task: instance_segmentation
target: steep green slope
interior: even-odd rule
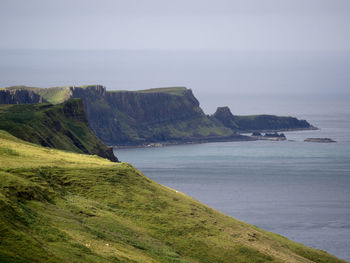
[[[224,215],[194,200],[179,192],[157,184],[126,163],[113,163],[95,156],[82,155],[45,148],[22,141],[0,130],[0,262],[161,262],[202,263],[223,262],[321,262],[327,263],[344,262],[322,251],[315,250],[293,242],[282,237],[259,229]]]
[[[117,161],[117,159],[113,154],[112,150],[105,146],[89,129],[82,102],[80,99],[71,99],[61,104],[53,105],[48,103],[36,104],[8,105],[0,105],[0,129],[5,130],[15,136],[24,140],[45,146],[80,153],[95,154],[113,161]]]
[[[236,131],[242,132],[263,131],[283,131],[287,130],[308,129],[316,129],[305,120],[299,120],[293,117],[284,117],[272,115],[257,115],[243,116],[233,115],[228,107],[218,107],[215,113],[211,117],[212,120],[218,122],[222,124],[226,127]]]

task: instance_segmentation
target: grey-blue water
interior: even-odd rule
[[[268,141],[211,143],[203,144],[171,146],[158,148],[116,149],[115,154],[123,161],[129,162],[142,171],[147,176],[162,184],[178,190],[228,215],[270,231],[278,233],[293,240],[315,248],[324,250],[350,262],[350,115],[338,115],[312,115],[302,116],[322,129],[315,131],[286,132],[287,138],[294,141],[273,142]],[[302,142],[306,137],[329,137],[335,139],[337,143],[327,144]]]

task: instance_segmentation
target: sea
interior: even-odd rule
[[[292,240],[314,248],[323,250],[350,262],[350,114],[313,114],[300,116],[319,128],[318,130],[284,132],[288,140],[278,141],[223,142],[170,146],[150,148],[115,149],[115,153],[121,161],[129,162],[147,176],[159,183],[182,192],[217,210],[235,218],[257,226],[263,229],[280,234]],[[308,137],[325,137],[335,139],[337,143],[321,143],[303,142]]]

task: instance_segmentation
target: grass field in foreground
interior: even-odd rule
[[[196,263],[203,262],[344,262],[322,251],[312,249],[288,240],[278,235],[264,231],[218,212],[181,193],[155,183],[127,163],[113,163],[100,157],[71,153],[42,147],[22,141],[3,131],[0,131],[0,262],[177,262],[181,263],[190,262]]]

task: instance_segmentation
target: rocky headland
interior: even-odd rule
[[[100,85],[76,87],[59,87],[42,89],[38,88],[14,87],[8,89],[13,90],[27,90],[36,94],[44,100],[54,104],[63,102],[71,98],[78,98],[82,99],[90,128],[105,144],[112,146],[144,146],[155,144],[167,145],[173,144],[211,142],[218,141],[255,140],[256,138],[240,134],[256,131],[265,132],[311,129],[316,129],[305,120],[299,120],[293,117],[282,117],[271,115],[261,115],[243,116],[233,115],[228,107],[219,107],[213,115],[206,115],[201,108],[199,102],[191,90],[184,87],[175,87],[133,91],[107,91],[105,87]],[[15,101],[8,101],[2,103],[18,103]],[[7,91],[4,88],[0,93]]]

